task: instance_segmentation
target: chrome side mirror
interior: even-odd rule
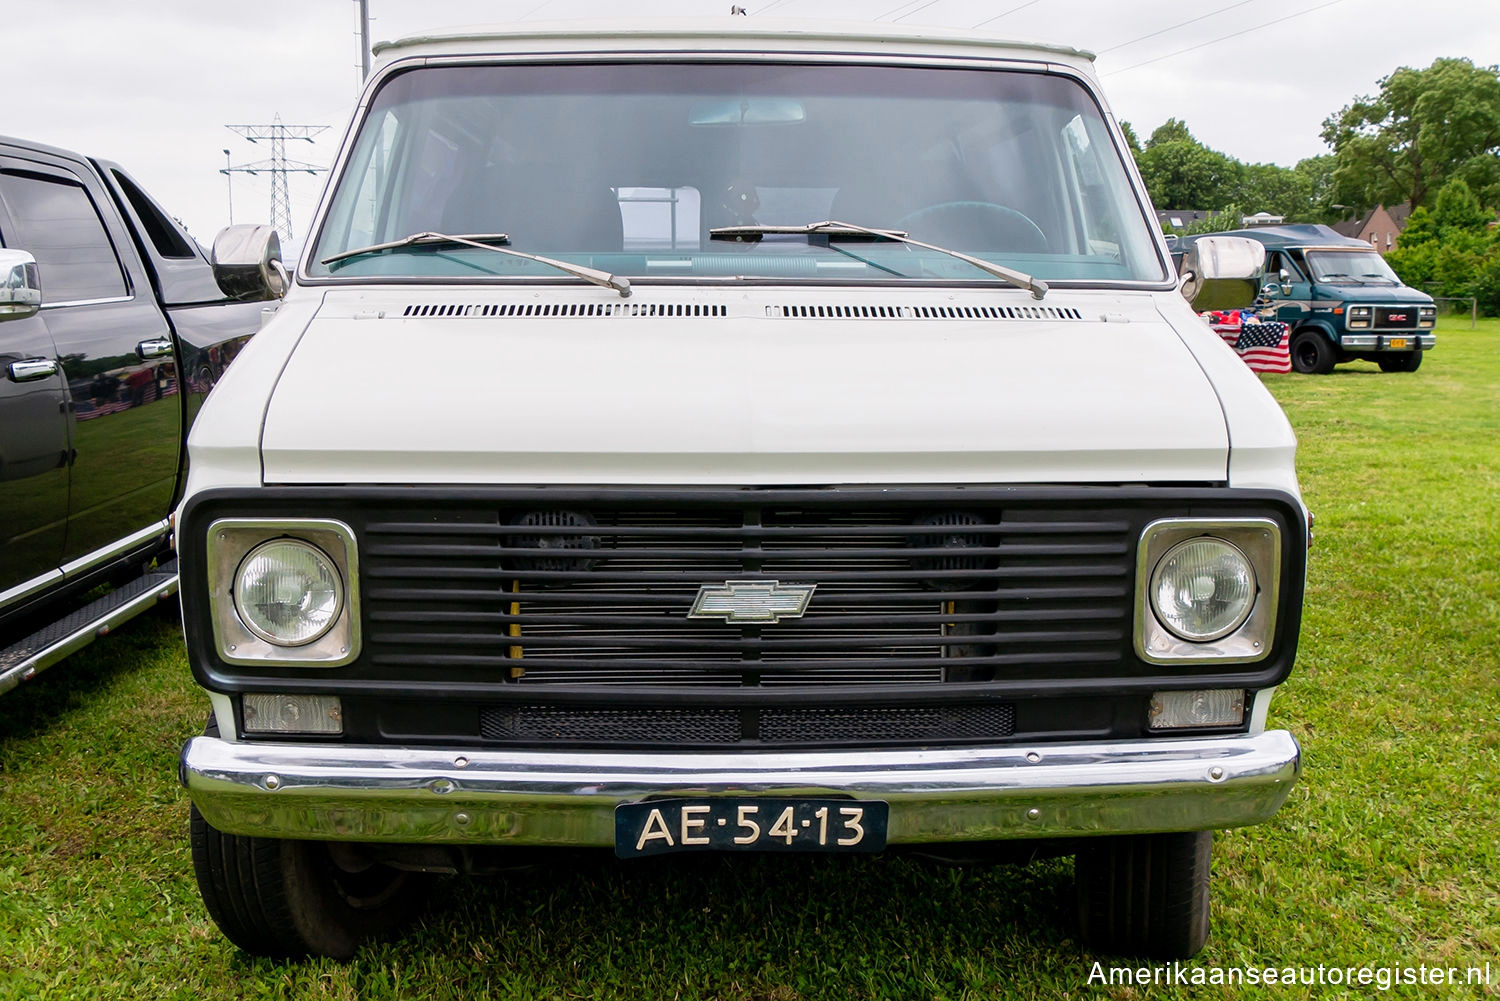
[[[1245,237],[1214,236],[1199,238],[1188,247],[1180,265],[1180,291],[1197,312],[1242,308],[1251,304],[1257,295],[1258,281],[1264,267],[1265,251],[1261,243]]]
[[[260,224],[241,224],[227,227],[219,232],[213,243],[211,260],[214,277],[222,291],[231,298],[246,301],[280,299],[285,295],[290,283],[287,273],[281,262],[278,235],[272,227]]]
[[[1279,273],[1280,291],[1283,296],[1290,296],[1292,291],[1291,274],[1285,269],[1281,269]]]
[[[41,306],[42,296],[38,266],[32,254],[20,250],[0,249],[0,321],[26,318],[35,315]]]

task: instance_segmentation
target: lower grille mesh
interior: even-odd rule
[[[880,743],[987,740],[1010,737],[1015,734],[1015,710],[1011,704],[917,707],[831,707],[743,710],[712,708],[584,708],[532,705],[486,707],[480,713],[480,738],[497,742],[629,744],[726,745],[757,739],[761,744]]]

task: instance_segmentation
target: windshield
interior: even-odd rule
[[[1372,250],[1328,251],[1307,251],[1306,256],[1314,281],[1332,284],[1401,284],[1401,281],[1379,253]]]
[[[423,233],[508,234],[510,248],[633,278],[994,281],[994,276],[952,256],[897,242],[781,234],[714,238],[712,228],[833,220],[892,230],[1051,282],[1162,281],[1166,276],[1151,233],[1097,105],[1078,81],[1038,72],[847,65],[595,64],[424,67],[396,75],[379,89],[336,186],[306,270],[311,277],[480,279],[491,276],[569,281],[546,265],[473,247],[427,242],[329,261],[338,254]]]

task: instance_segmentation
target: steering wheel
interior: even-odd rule
[[[1048,240],[1038,225],[1026,215],[1007,206],[985,201],[960,200],[936,203],[912,211],[897,221],[894,227],[912,232],[912,237],[934,243],[951,242],[958,244],[958,249],[979,248],[1023,252],[1047,252]]]

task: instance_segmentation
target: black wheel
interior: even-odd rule
[[[1209,928],[1209,886],[1212,833],[1202,832],[1104,837],[1078,852],[1074,861],[1082,939],[1089,949],[1106,954],[1140,956],[1164,960],[1191,958],[1206,944]]]
[[[1378,366],[1384,372],[1414,372],[1421,366],[1423,351],[1412,351],[1402,353],[1382,354],[1377,359]]]
[[[958,249],[985,249],[1018,252],[1047,252],[1048,240],[1038,225],[1026,215],[1009,207],[985,201],[951,201],[929,205],[911,212],[897,221],[895,228],[909,231],[913,238],[939,244],[953,244]]]
[[[1311,374],[1327,374],[1332,371],[1337,360],[1337,352],[1331,341],[1320,332],[1313,328],[1296,333],[1290,342],[1290,353],[1293,366],[1299,372]]]
[[[190,840],[195,876],[210,916],[229,940],[249,954],[279,957],[318,955],[343,960],[350,958],[360,941],[390,932],[418,910],[425,888],[425,877],[376,864],[364,864],[335,844],[231,835],[213,828],[193,805],[190,809]],[[217,735],[217,727],[211,722],[205,734]]]

